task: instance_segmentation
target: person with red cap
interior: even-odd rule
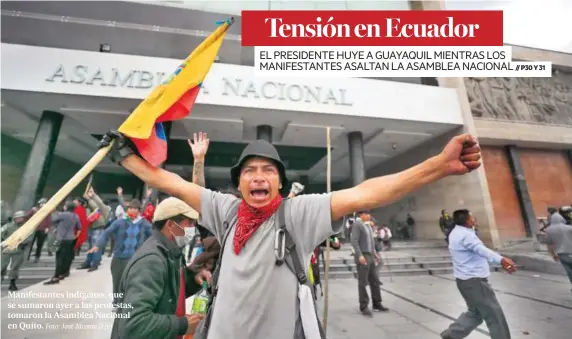
[[[194,334],[193,339],[259,339],[326,338],[317,316],[306,272],[310,253],[324,240],[340,231],[342,225],[332,222],[358,210],[369,210],[389,204],[424,186],[450,175],[465,174],[480,167],[480,148],[476,139],[468,134],[456,136],[446,145],[442,152],[419,164],[396,174],[368,179],[354,187],[325,194],[307,194],[284,200],[280,191],[289,187],[285,166],[274,146],[263,140],[256,140],[246,146],[237,163],[231,170],[230,180],[240,192],[241,197],[215,192],[185,180],[178,175],[161,168],[154,167],[136,155],[132,143],[119,132],[112,131],[105,134],[98,147],[107,147],[112,144],[110,157],[151,186],[182,200],[199,213],[199,223],[215,235],[222,246],[221,259],[213,275],[212,292],[207,315]]]

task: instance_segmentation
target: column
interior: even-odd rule
[[[363,141],[363,137],[362,132],[356,131],[348,134],[349,150],[350,172],[351,183],[353,187],[354,186],[358,185],[365,180],[366,174],[365,161],[365,157]]]
[[[163,122],[163,125],[167,142],[168,143],[169,142],[172,128],[172,121],[166,121],[168,122]],[[150,201],[154,203],[156,202],[159,197],[159,193],[158,190],[154,189],[150,197]],[[143,190],[140,197],[141,201],[143,201],[147,193],[148,185],[144,182]],[[163,168],[165,168],[168,159],[160,166]]]
[[[495,248],[499,248],[502,246],[494,214],[492,199],[488,187],[488,183],[483,166],[481,168],[470,175],[461,176],[456,178],[456,184],[458,188],[458,192],[473,192],[469,197],[460,193],[456,194],[448,194],[444,195],[443,204],[448,205],[470,208],[472,212],[476,215],[479,221],[480,237],[486,244]],[[463,116],[464,124],[462,132],[468,132],[478,137],[473,118],[463,77],[459,78],[447,77],[449,78],[436,78],[440,87],[456,89],[461,111]],[[409,0],[410,10],[442,10],[446,9],[445,0]],[[429,80],[424,80],[427,85]],[[459,206],[459,201],[464,202]]]
[[[513,178],[516,192],[525,225],[525,233],[530,237],[536,234],[536,227],[537,223],[534,211],[523,170],[520,157],[518,150],[515,146],[507,146],[506,151],[507,157]]]
[[[261,125],[257,126],[257,140],[261,140],[259,139],[265,140],[271,143],[272,143],[272,126],[266,125]]]
[[[42,114],[25,168],[22,176],[19,189],[14,204],[14,211],[30,209],[36,202],[43,192],[46,183],[63,119],[63,115],[59,113],[45,110]]]

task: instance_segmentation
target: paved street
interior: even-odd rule
[[[465,310],[465,306],[450,275],[438,276],[412,276],[384,278],[383,295],[385,305],[391,309],[390,313],[375,313],[373,320],[359,315],[357,304],[357,281],[352,279],[332,280],[330,284],[330,304],[328,324],[328,338],[333,339],[439,339],[438,333],[448,326],[452,320]],[[109,301],[106,295],[111,292],[109,265],[96,272],[73,271],[72,276],[56,286],[34,285],[20,293],[61,293],[92,292],[104,293],[104,297],[88,296],[82,301],[77,295],[56,299],[43,299],[32,297],[15,299],[8,296],[2,299],[2,339],[42,338],[65,339],[79,337],[83,339],[109,338],[112,319],[96,319],[94,308],[87,308],[87,304],[100,305]],[[492,273],[491,282],[506,313],[513,335],[513,339],[569,339],[572,332],[572,297],[571,286],[565,277],[525,272],[520,272],[512,276],[502,273]],[[57,306],[61,314],[75,312],[79,319],[22,319],[25,314],[55,314]],[[479,332],[473,332],[468,338],[473,339],[488,338],[486,326],[482,325]],[[19,307],[28,307],[28,309],[8,308],[9,303]],[[111,315],[111,311],[100,309],[101,314]],[[59,326],[59,329],[48,329],[48,325]],[[9,329],[10,324],[16,324],[17,329]],[[65,325],[73,326],[69,329],[63,329]],[[66,305],[72,308],[65,310]]]
[[[392,310],[389,314],[376,313],[371,321],[358,314],[356,281],[348,280],[332,281],[331,288],[330,317],[328,326],[331,339],[341,338],[345,339],[374,338],[396,339],[439,338],[438,334],[466,309],[462,299],[451,276],[416,276],[390,279],[384,279],[383,292],[384,304]],[[542,275],[537,277],[527,271],[514,276],[501,273],[493,273],[491,279],[494,288],[503,292],[497,292],[497,296],[506,313],[511,330],[513,339],[527,338],[532,339],[569,339],[572,328],[572,295],[570,283],[563,277]],[[473,332],[468,339],[489,338],[485,324],[478,329],[483,332]]]

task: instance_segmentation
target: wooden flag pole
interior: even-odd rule
[[[330,240],[329,237],[326,241],[326,261],[324,271],[325,275],[324,292],[325,297],[324,299],[323,322],[322,320],[324,332],[327,333],[327,321],[328,317],[329,297],[329,278],[330,256]],[[330,127],[327,127],[326,131],[327,151],[327,162],[326,175],[327,193],[331,193],[331,148]]]
[[[23,225],[2,243],[2,251],[8,251],[15,250],[19,244],[33,234],[39,223],[55,210],[60,203],[82,182],[105,157],[113,145],[113,141],[109,146],[99,149],[91,159],[57,192],[48,200],[46,204],[42,207]]]
[[[86,186],[85,192],[84,193],[84,197],[89,191],[89,190],[91,187],[93,176],[93,174],[91,174],[89,178],[88,183]]]

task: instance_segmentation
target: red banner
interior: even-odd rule
[[[503,11],[416,11],[406,10],[404,11],[242,11],[242,46],[249,46],[503,46]]]

